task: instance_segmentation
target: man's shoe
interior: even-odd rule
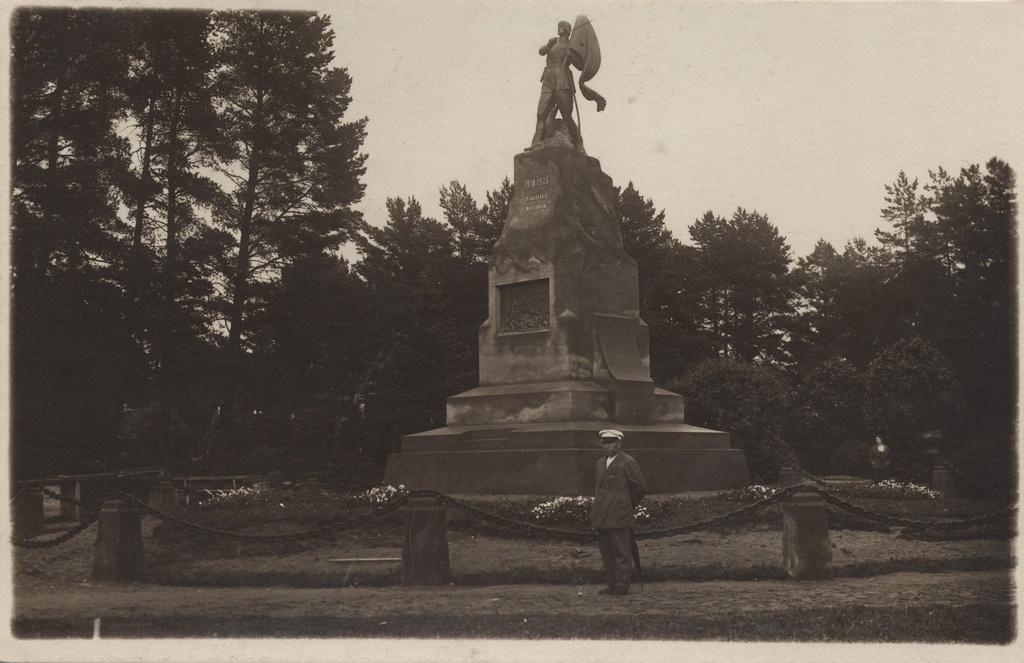
[[[596,592],[600,595],[612,595],[616,593],[616,591],[614,587],[609,586],[601,589]]]

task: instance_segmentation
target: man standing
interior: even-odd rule
[[[637,462],[630,456],[620,451],[624,433],[613,429],[601,430],[599,436],[604,452],[604,457],[598,460],[596,466],[596,487],[591,518],[593,527],[598,530],[599,548],[606,573],[608,585],[597,593],[605,595],[624,595],[628,593],[632,573],[631,552],[632,530],[635,524],[635,508],[646,494],[647,486]]]
[[[558,36],[551,39],[539,49],[539,54],[546,57],[546,65],[541,77],[542,89],[538,107],[536,131],[529,149],[535,146],[549,134],[556,107],[559,112],[574,145],[578,147],[581,143],[579,130],[572,117],[575,90],[571,71],[569,67],[575,54],[570,51],[569,38],[572,28],[568,22],[564,21],[558,23],[557,31]]]

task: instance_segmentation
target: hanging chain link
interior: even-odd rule
[[[467,514],[488,522],[510,529],[541,535],[549,538],[576,541],[585,543],[597,540],[597,533],[592,531],[560,529],[518,521],[514,519],[485,511],[468,503],[438,492],[429,490],[414,490],[409,493],[410,496],[419,498],[426,497],[432,498],[443,504],[450,506]]]
[[[337,532],[370,522],[390,513],[405,505],[411,498],[407,495],[398,497],[370,513],[311,530],[291,534],[273,535],[246,534],[238,532],[232,532],[194,523],[156,509],[135,497],[121,492],[119,497],[135,505],[142,511],[170,524],[201,533],[238,541],[269,543],[296,541],[314,538]]]
[[[674,536],[720,525],[739,519],[773,505],[799,491],[800,486],[791,486],[780,490],[776,493],[751,504],[736,510],[707,520],[659,530],[647,530],[637,531],[635,535],[637,540],[663,538]]]
[[[999,488],[979,481],[969,476],[950,463],[945,461],[940,461],[940,465],[948,469],[958,476],[974,486],[993,495],[997,495],[1001,497],[1011,498],[1014,497],[1017,491],[1013,489],[1008,490]]]
[[[152,507],[132,494],[118,491],[110,495],[135,505],[144,512],[166,523],[204,534],[239,541],[267,543],[296,541],[315,538],[353,528],[379,519],[399,509],[415,498],[429,498],[479,519],[502,527],[548,538],[586,543],[596,540],[597,534],[593,531],[561,529],[528,523],[486,511],[469,503],[439,492],[430,490],[414,490],[396,497],[366,514],[314,529],[290,534],[272,535],[250,534],[228,531],[191,522]],[[962,529],[1004,518],[1018,510],[1016,504],[991,513],[958,520],[916,520],[897,517],[869,510],[836,497],[818,485],[800,484],[781,489],[770,496],[731,512],[702,521],[658,530],[641,530],[636,532],[637,540],[664,538],[722,525],[760,511],[800,492],[814,492],[831,505],[862,517],[893,525],[917,529]],[[24,547],[40,548],[58,545],[77,535],[98,519],[98,512],[73,529],[49,541],[34,541],[11,538],[15,544]],[[65,501],[84,506],[77,500],[61,498]]]
[[[1017,511],[1017,505],[1012,505],[996,511],[965,519],[917,520],[893,516],[869,510],[846,501],[827,492],[818,487],[804,484],[801,488],[806,491],[817,492],[824,500],[832,505],[859,516],[887,524],[915,529],[948,530],[964,529],[1003,518]]]
[[[87,529],[99,519],[99,512],[96,513],[83,520],[80,524],[58,536],[47,540],[24,539],[12,536],[9,538],[13,545],[26,548],[37,548],[35,549],[54,547],[70,540]]]
[[[45,487],[41,487],[41,493],[59,501],[83,508],[92,509],[97,509],[101,508],[104,501],[110,497],[112,493],[108,494],[103,498],[97,502],[93,503],[86,503],[71,497],[66,497],[61,494],[51,490]]]
[[[123,494],[117,491],[109,493],[96,503],[86,503],[74,498],[66,497],[41,485],[40,492],[56,500],[94,511],[76,526],[60,535],[47,540],[24,539],[13,536],[9,537],[13,545],[26,548],[45,548],[57,546],[70,540],[87,529],[99,519],[102,506],[105,501]],[[158,481],[154,480],[134,492],[137,494],[148,489]]]

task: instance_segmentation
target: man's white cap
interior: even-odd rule
[[[624,436],[622,432],[614,429],[606,429],[599,432],[599,437],[603,439],[604,438],[612,438],[622,440]]]

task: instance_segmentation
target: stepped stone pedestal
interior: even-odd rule
[[[558,135],[515,157],[515,192],[503,233],[493,251],[489,273],[489,317],[479,329],[479,387],[450,397],[447,402],[447,427],[402,437],[401,451],[388,457],[385,483],[448,493],[573,495],[593,494],[594,463],[601,454],[597,431],[616,427],[626,435],[622,447],[639,462],[652,493],[738,488],[749,483],[744,454],[729,447],[729,434],[685,425],[683,397],[656,387],[650,377],[648,326],[640,319],[637,264],[623,251],[613,184],[596,160],[571,147]]]

